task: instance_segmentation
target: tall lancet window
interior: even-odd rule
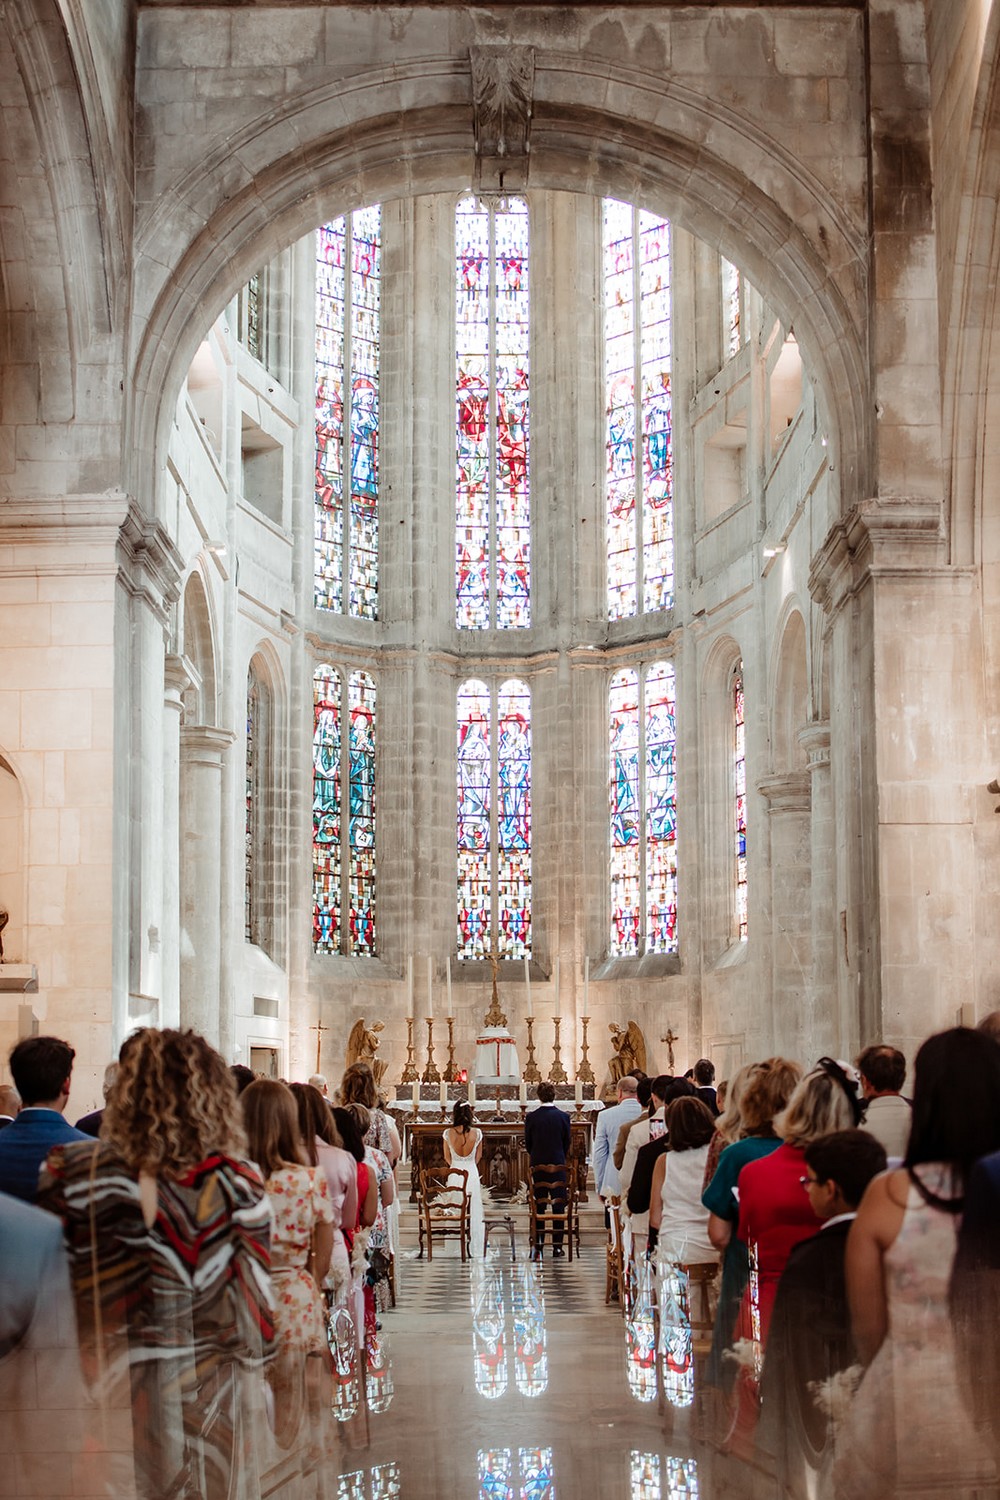
[[[742,324],[742,281],[740,269],[722,257],[721,262],[721,294],[723,341],[723,352],[726,359],[732,358],[739,350],[743,341]]]
[[[746,764],[743,665],[741,660],[734,668],[731,680],[731,701],[732,721],[735,851],[734,872],[735,916],[737,936],[741,941],[748,937],[748,904],[746,810]]]
[[[603,207],[605,387],[606,395],[607,594],[609,618],[619,619],[672,608],[674,587],[671,416],[670,230],[667,221],[616,200],[605,199]]]
[[[258,744],[258,733],[260,726],[260,685],[252,668],[248,675],[246,713],[246,755],[245,778],[246,803],[245,814],[245,896],[244,900],[245,936],[248,942],[254,942],[257,922],[255,883],[259,827]]]
[[[648,667],[642,675],[635,669],[622,669],[612,677],[609,694],[610,762],[610,886],[611,908],[610,953],[621,956],[677,952],[676,748],[674,667],[663,661]]]
[[[375,899],[376,853],[375,796],[375,720],[376,690],[374,680],[365,672],[353,672],[348,676],[325,664],[314,675],[313,826],[314,947],[317,952],[368,955],[376,954]]]
[[[317,231],[316,287],[315,456],[315,602],[317,607],[360,618],[378,618],[379,358],[381,226],[379,206],[373,206],[338,218]]]
[[[510,629],[530,626],[529,348],[529,226],[527,202],[516,198],[482,199],[463,197],[456,208],[456,427],[457,431],[456,624],[461,629]]]
[[[525,683],[511,678],[497,688],[473,678],[459,688],[457,703],[457,837],[458,877],[457,952],[459,959],[483,959],[494,950],[501,959],[518,959],[531,952],[531,693]]]

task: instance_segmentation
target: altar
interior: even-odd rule
[[[497,1198],[513,1197],[528,1177],[529,1161],[524,1146],[524,1123],[520,1118],[509,1121],[476,1120],[484,1136],[480,1172],[484,1189],[491,1189]],[[442,1122],[404,1121],[411,1167],[411,1201],[415,1203],[420,1172],[425,1169],[447,1171],[443,1149],[443,1133],[448,1124]],[[591,1130],[590,1122],[571,1119],[571,1140],[567,1163],[574,1174],[580,1201],[587,1201],[587,1175]]]

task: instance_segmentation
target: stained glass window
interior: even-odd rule
[[[613,675],[609,689],[611,953],[618,956],[677,952],[676,744],[674,668],[667,662],[651,665],[643,675],[631,667]]]
[[[255,923],[255,901],[254,885],[258,806],[256,773],[257,769],[257,753],[256,734],[259,718],[259,685],[252,670],[248,676],[246,712],[245,827],[245,937],[248,942],[254,941]]]
[[[456,624],[464,629],[521,628],[530,625],[529,363],[528,208],[519,198],[468,198],[461,199],[456,208],[456,432],[457,436],[456,513]]]
[[[540,1448],[518,1448],[516,1466],[513,1451],[507,1448],[479,1451],[477,1458],[479,1488],[478,1493],[479,1500],[555,1500],[554,1467],[552,1449]]]
[[[735,854],[735,897],[737,936],[744,941],[748,935],[748,902],[746,816],[746,771],[743,666],[741,660],[734,669],[731,686],[733,737]]]
[[[238,305],[238,318],[239,338],[253,357],[264,362],[264,315],[266,276],[262,270],[253,275],[240,291]]]
[[[374,955],[376,951],[375,914],[375,682],[366,672],[354,672],[347,677],[332,666],[321,666],[314,676],[313,807],[314,943],[316,952]],[[347,826],[346,848],[342,837]]]
[[[478,679],[470,679],[459,688],[457,738],[458,958],[484,959],[494,947],[500,959],[520,959],[531,951],[531,738],[530,691],[525,683],[511,678],[496,689]]]
[[[630,1457],[630,1486],[631,1500],[697,1500],[699,1493],[697,1460],[667,1455],[665,1462],[658,1453],[644,1452],[632,1450]]]
[[[721,285],[723,332],[723,351],[726,359],[732,358],[740,349],[743,339],[741,327],[742,299],[741,271],[726,259],[721,258]]]
[[[376,619],[378,600],[379,348],[381,232],[380,207],[373,206],[338,218],[317,230],[316,284],[315,467],[315,600],[317,607],[368,619]]]
[[[670,231],[667,221],[611,198],[603,203],[605,393],[606,401],[607,584],[608,612],[612,620],[667,609],[673,606],[673,569],[671,396]]]

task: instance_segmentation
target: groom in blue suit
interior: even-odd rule
[[[40,1169],[54,1145],[72,1141],[87,1141],[90,1137],[70,1126],[63,1116],[68,1100],[75,1051],[68,1043],[53,1037],[28,1037],[16,1044],[10,1055],[10,1070],[23,1106],[14,1120],[0,1134],[0,1190],[31,1203],[36,1198]]]

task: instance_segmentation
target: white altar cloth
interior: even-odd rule
[[[509,1032],[503,1027],[488,1027],[477,1037],[474,1075],[477,1083],[498,1084],[517,1084],[520,1080],[520,1068],[516,1046]]]

